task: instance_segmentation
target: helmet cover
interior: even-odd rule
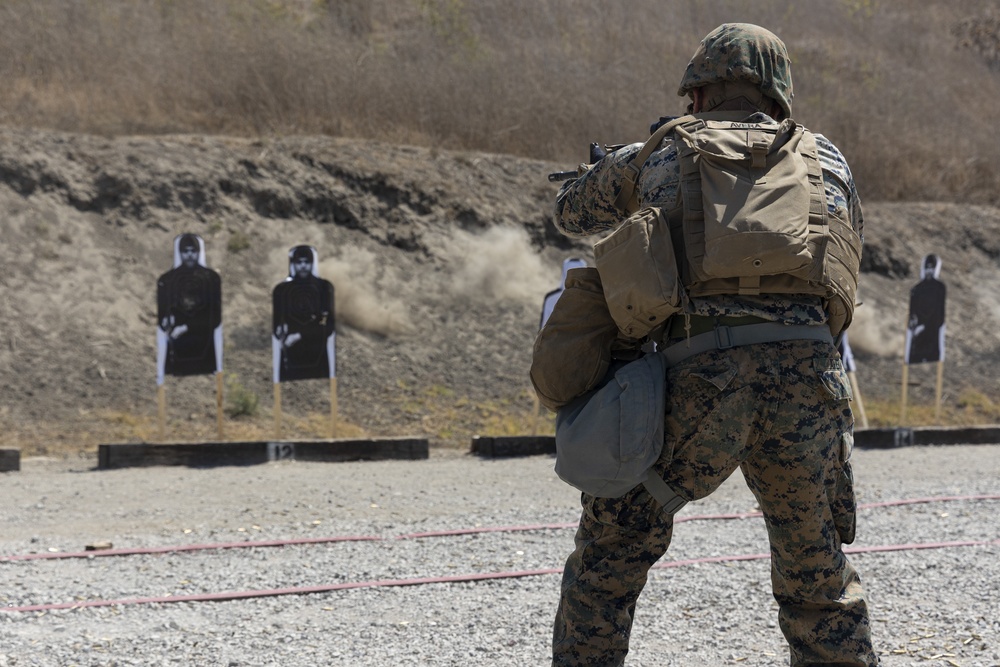
[[[718,27],[705,37],[686,68],[678,92],[680,96],[687,95],[692,89],[713,83],[728,81],[747,81],[757,85],[763,94],[774,99],[781,107],[786,117],[790,117],[793,92],[790,67],[791,63],[784,43],[773,33],[756,25],[744,23],[727,23]]]

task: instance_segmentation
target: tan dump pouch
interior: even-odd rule
[[[620,331],[628,338],[640,339],[681,309],[681,284],[668,222],[659,208],[643,208],[627,218],[618,229],[594,245],[595,261],[610,314]]]
[[[617,326],[608,311],[597,268],[588,267],[568,270],[565,287],[546,323],[536,337],[530,371],[530,379],[541,404],[554,411],[595,387],[604,377],[610,366],[612,344],[618,336]]]

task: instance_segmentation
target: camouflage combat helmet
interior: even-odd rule
[[[763,94],[775,100],[781,107],[786,117],[791,116],[792,82],[790,67],[791,63],[784,43],[773,33],[756,25],[744,23],[727,23],[718,27],[705,37],[687,67],[678,90],[680,96],[687,95],[692,89],[713,83],[728,81],[746,81],[757,85]]]

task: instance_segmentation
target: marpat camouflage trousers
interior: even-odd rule
[[[679,495],[691,501],[708,496],[739,467],[763,511],[770,543],[772,592],[779,605],[779,625],[789,645],[791,667],[822,665],[869,667],[879,664],[871,642],[867,603],[858,574],[842,551],[842,543],[853,541],[856,508],[849,457],[852,444],[853,419],[849,405],[850,386],[835,348],[826,342],[792,341],[760,344],[698,354],[669,369],[664,453],[654,468]],[[674,518],[664,513],[641,485],[616,500],[582,495],[583,510],[572,553],[565,566],[553,640],[553,666],[617,667],[624,664],[637,601],[651,566],[669,549]],[[647,613],[673,614],[681,624],[680,609],[648,609]]]

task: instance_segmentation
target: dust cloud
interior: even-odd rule
[[[506,227],[492,227],[481,234],[475,235],[464,231],[456,234],[449,249],[450,265],[455,267],[451,289],[456,296],[501,301],[518,301],[532,304],[539,303],[547,292],[559,286],[560,267],[547,265],[532,247],[529,237],[523,229]]]
[[[853,321],[848,331],[849,340],[852,350],[884,357],[902,357],[904,342],[904,322],[898,321],[893,317],[887,318],[872,305],[867,304],[856,309]]]
[[[360,248],[345,247],[340,257],[321,261],[319,267],[319,274],[334,285],[337,321],[357,329],[386,336],[405,334],[413,329],[406,304],[399,298],[393,295],[399,291],[384,286],[398,285],[401,281],[392,268],[379,262],[373,252]]]

